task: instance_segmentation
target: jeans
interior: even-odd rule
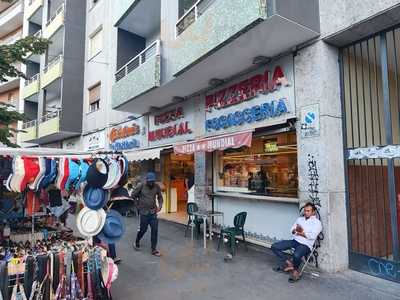
[[[115,259],[117,257],[116,252],[116,248],[115,244],[108,244],[108,252],[109,252],[108,254],[110,258]]]
[[[149,225],[150,225],[151,231],[151,247],[152,251],[155,251],[157,246],[158,234],[158,223],[157,214],[151,214],[147,215],[140,215],[140,228],[136,238],[136,245],[139,246],[140,241],[142,237],[143,237],[147,230]]]
[[[311,251],[309,247],[300,243],[295,240],[285,240],[274,243],[271,248],[271,249],[275,255],[279,258],[281,265],[283,265],[288,258],[286,254],[282,251],[295,248],[295,250],[293,254],[293,264],[295,269],[297,270],[302,262],[302,258],[308,255]]]
[[[108,252],[107,254],[110,258],[115,259],[117,257],[116,252],[116,248],[115,244],[108,244]],[[93,238],[93,243],[96,244],[101,244],[101,240],[96,236],[94,237]]]

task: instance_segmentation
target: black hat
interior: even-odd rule
[[[97,157],[89,167],[87,174],[87,177],[86,177],[88,185],[99,188],[103,187],[106,183],[108,179],[109,166],[108,165],[105,160],[98,158]]]

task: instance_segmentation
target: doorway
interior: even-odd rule
[[[179,155],[169,152],[171,153],[162,154],[162,179],[166,192],[166,212],[160,214],[160,218],[183,224],[187,224],[187,214],[186,210],[187,204],[193,194],[194,184],[194,155]]]

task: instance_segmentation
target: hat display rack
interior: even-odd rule
[[[70,151],[61,149],[37,148],[22,149],[6,148],[0,148],[0,180],[1,184],[0,197],[0,222],[9,228],[9,224],[19,224],[21,220],[31,220],[31,233],[24,236],[29,236],[26,242],[32,245],[56,236],[59,233],[46,231],[38,235],[35,229],[36,220],[40,218],[46,218],[54,213],[47,210],[40,212],[37,194],[50,186],[68,194],[78,190],[82,192],[84,205],[77,217],[77,226],[79,231],[85,238],[81,242],[75,241],[69,247],[76,248],[77,243],[82,243],[86,245],[84,249],[92,254],[97,247],[92,245],[92,237],[97,236],[103,243],[114,243],[122,237],[125,231],[125,226],[121,215],[113,209],[110,200],[110,196],[114,190],[120,188],[126,183],[128,174],[128,161],[122,152],[109,151],[91,152]],[[8,273],[10,280],[9,285],[18,292],[24,279],[25,269],[23,273],[14,271]],[[3,191],[11,192],[24,202],[22,210],[11,209],[11,202],[15,202],[14,198],[7,201],[3,197]],[[85,265],[85,273],[95,274],[99,268]],[[108,290],[111,283],[110,278],[116,278],[115,274],[105,279],[103,285],[107,285]],[[104,263],[110,271],[118,272],[116,267],[110,266],[111,262]],[[5,263],[15,269],[15,263],[10,265],[11,257]],[[92,299],[103,299],[93,296]],[[7,299],[3,294],[3,299]]]

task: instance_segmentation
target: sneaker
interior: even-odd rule
[[[140,251],[140,245],[135,242],[133,243],[133,247],[136,251]]]
[[[122,259],[118,257],[117,257],[113,259],[115,264],[117,264],[117,265],[121,263],[122,261]]]
[[[153,250],[151,254],[157,257],[160,257],[161,255],[161,253],[157,250]]]

